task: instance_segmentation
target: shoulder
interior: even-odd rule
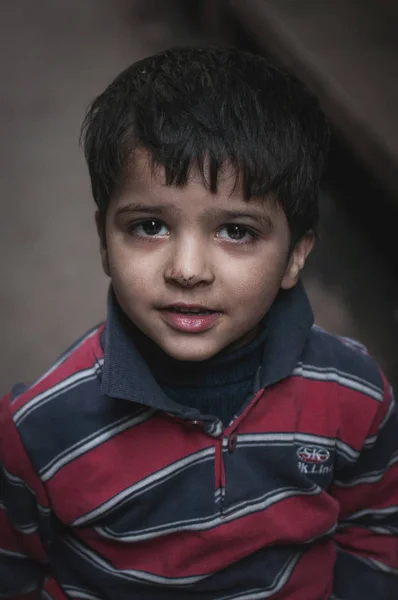
[[[53,462],[54,457],[60,454],[66,446],[70,445],[70,438],[76,436],[80,430],[81,415],[87,412],[88,404],[94,411],[99,393],[103,360],[100,337],[105,325],[101,325],[92,329],[79,339],[65,352],[58,359],[43,376],[30,386],[14,386],[13,391],[0,401],[0,426],[6,439],[10,440],[8,447],[2,451],[10,455],[18,450],[19,456],[28,457],[28,462],[43,481],[42,474],[43,466]]]
[[[103,354],[100,341],[100,337],[105,325],[101,324],[90,330],[82,336],[58,358],[56,362],[36,381],[30,387],[19,384],[14,387],[9,396],[11,407],[11,411],[15,425],[19,428],[25,420],[29,420],[36,413],[42,417],[46,414],[46,405],[54,405],[57,398],[64,396],[73,390],[77,392],[80,386],[99,377],[103,362]]]
[[[83,404],[88,389],[84,389],[85,383],[99,377],[103,356],[99,339],[105,325],[100,325],[89,331],[64,352],[45,374],[30,386],[20,384],[13,387],[10,393],[0,399],[0,461],[9,481],[17,487],[23,486],[32,491],[43,507],[48,505],[48,496],[42,485],[43,481],[41,470],[43,464],[52,461],[62,447],[62,436],[79,429],[77,406]]]
[[[352,339],[331,334],[318,326],[314,325],[311,330],[308,340],[300,361],[294,372],[306,378],[335,384],[344,390],[357,392],[378,402],[383,401],[385,386],[385,380],[378,364],[370,355],[366,347]]]
[[[317,419],[325,425],[326,429],[334,432],[332,436],[337,438],[340,450],[345,452],[352,459],[356,460],[361,449],[374,443],[380,426],[390,417],[394,409],[394,401],[391,388],[377,362],[369,354],[366,347],[354,340],[333,335],[317,326],[313,326],[300,360],[293,372],[301,381],[303,403],[310,408],[310,412],[315,414]]]

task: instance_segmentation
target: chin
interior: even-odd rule
[[[192,345],[194,347],[189,347],[189,344],[180,344],[177,346],[164,344],[160,344],[160,346],[164,352],[176,360],[183,361],[201,362],[210,359],[220,352],[222,348],[203,348],[198,347],[196,348]]]

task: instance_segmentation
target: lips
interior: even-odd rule
[[[196,315],[207,314],[211,314],[217,312],[221,312],[221,311],[213,309],[204,305],[194,304],[187,304],[172,304],[167,306],[162,310],[165,310],[181,314]]]
[[[192,315],[196,315],[211,314],[215,312],[217,312],[207,309],[185,309],[174,307],[173,307],[166,309],[178,314]]]
[[[214,310],[202,305],[175,304],[164,307],[160,312],[163,318],[169,326],[176,330],[188,333],[198,333],[206,331],[212,328],[218,321],[222,315],[221,311]]]

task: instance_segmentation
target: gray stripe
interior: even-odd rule
[[[352,514],[345,518],[345,521],[349,521],[358,519],[364,516],[370,516],[376,519],[381,519],[385,516],[391,515],[398,514],[398,506],[393,506],[380,509],[364,509]]]
[[[29,556],[22,553],[12,551],[4,549],[5,548],[0,548],[0,555],[3,555],[8,557],[15,558],[23,560],[29,559]]]
[[[18,525],[14,522],[13,523],[13,527],[18,531],[23,534],[28,535],[32,534],[38,531],[39,527],[37,523],[32,523],[25,525],[22,526]]]
[[[380,535],[388,535],[386,536],[394,535],[398,535],[398,527],[390,526],[367,526],[365,530],[376,533]],[[337,532],[349,528],[353,528],[358,527],[356,523],[340,521],[337,528]]]
[[[126,531],[119,533],[113,531],[108,527],[94,527],[95,531],[104,538],[114,540],[123,540],[123,542],[136,542],[145,541],[178,532],[187,531],[206,531],[228,521],[225,519],[221,519],[220,512],[213,515],[190,520],[169,522],[167,524],[161,525],[136,532]]]
[[[80,598],[84,600],[103,600],[103,597],[92,593],[92,592],[84,590],[83,589],[71,586],[63,586],[63,589],[67,594],[72,595],[76,598]]]
[[[284,488],[280,488],[264,495],[254,500],[239,503],[230,507],[224,514],[223,522],[227,521],[234,520],[252,513],[264,510],[277,503],[288,498],[296,496],[301,497],[299,496],[317,495],[321,493],[323,489],[315,484],[307,490],[298,487]]]
[[[349,379],[351,381],[356,382],[374,390],[376,393],[384,395],[384,387],[372,383],[352,373],[348,373],[331,366],[321,367],[300,362],[295,366],[303,368],[306,370],[322,373],[333,373],[338,375],[345,379]]]
[[[350,374],[337,371],[336,369],[330,369],[318,370],[309,365],[303,365],[300,367],[296,367],[293,372],[293,375],[301,376],[306,379],[310,379],[322,381],[331,381],[348,388],[359,392],[371,397],[379,402],[383,401],[384,393],[371,384],[358,378],[353,378]]]

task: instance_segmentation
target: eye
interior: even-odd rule
[[[254,241],[258,239],[258,235],[255,231],[251,229],[246,226],[238,224],[227,224],[218,229],[218,237],[225,240],[241,243],[249,243]]]
[[[163,237],[168,235],[169,231],[165,223],[160,220],[156,219],[146,219],[134,223],[130,228],[131,234],[141,237]]]

